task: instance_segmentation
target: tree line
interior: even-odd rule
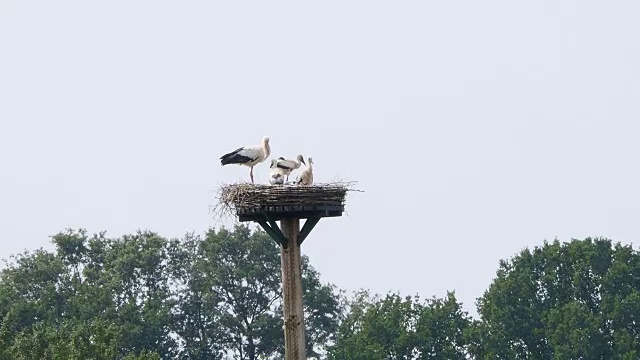
[[[188,234],[180,239],[168,239],[146,230],[116,238],[107,238],[104,233],[90,235],[84,230],[67,230],[52,236],[53,251],[40,249],[11,256],[0,273],[0,360],[65,359],[140,359],[283,359],[283,334],[279,249],[265,232],[240,225],[232,229],[209,229],[203,236]],[[402,296],[398,293],[372,294],[365,290],[350,294],[322,280],[305,255],[302,260],[306,334],[308,358],[334,360],[450,359],[640,359],[640,255],[632,247],[599,237],[565,242],[547,242],[499,262],[495,278],[476,303],[479,318],[470,317],[452,291],[441,297]]]

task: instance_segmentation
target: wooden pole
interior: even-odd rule
[[[298,244],[298,238],[300,231],[300,223],[299,219],[282,219],[281,224],[282,232],[288,240],[287,248],[281,247],[281,261],[283,292],[283,302],[285,345],[285,360],[306,360],[306,353],[305,330],[303,308],[303,300],[301,258],[300,248]]]

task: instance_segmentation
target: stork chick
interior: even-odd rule
[[[277,165],[278,160],[277,159],[273,159],[271,160],[270,171],[269,180],[270,184],[275,185],[280,185],[284,184],[284,174],[283,169],[279,168]]]
[[[308,158],[308,163],[306,167],[299,175],[296,181],[297,184],[302,185],[308,186],[313,184],[313,166],[312,168],[313,161],[311,157]]]
[[[254,166],[264,161],[270,154],[269,136],[264,136],[261,145],[244,146],[239,148],[220,157],[221,165],[236,164],[250,167],[250,175],[251,183],[254,183],[253,170]]]
[[[292,171],[298,169],[302,164],[306,164],[302,154],[299,154],[295,160],[286,159],[283,157],[278,158],[276,161],[276,166],[284,171],[282,172],[286,177],[287,182],[288,178]]]

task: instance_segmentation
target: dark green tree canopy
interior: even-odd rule
[[[188,234],[182,239],[167,239],[146,230],[116,238],[108,238],[102,233],[90,236],[84,231],[67,230],[52,237],[55,251],[37,250],[16,255],[0,273],[0,359],[122,359],[131,360],[172,359],[283,359],[283,339],[280,255],[278,247],[263,230],[253,231],[245,225],[229,229],[209,230],[202,236]],[[302,257],[306,336],[309,359],[353,360],[425,359],[640,359],[640,254],[631,247],[613,243],[609,240],[588,238],[567,243],[554,242],[523,251],[507,261],[500,261],[495,279],[477,303],[480,320],[469,317],[451,291],[442,298],[423,299],[390,292],[382,296],[359,291],[349,300],[331,284],[324,284],[306,256]]]
[[[340,327],[337,343],[330,348],[329,359],[342,360],[433,359],[465,359],[468,354],[468,339],[471,329],[472,321],[466,312],[462,311],[461,304],[456,301],[455,294],[451,292],[444,298],[433,298],[422,302],[418,296],[404,298],[395,293],[389,293],[384,297],[371,295],[364,291],[356,294],[349,306],[349,311]]]
[[[482,338],[476,351],[477,359],[637,359],[640,355],[640,256],[631,246],[615,245],[608,239],[588,238],[567,243],[556,241],[531,250],[525,249],[509,261],[501,261],[496,278],[477,304],[482,323],[478,332]]]
[[[282,358],[282,324],[279,250],[265,232],[251,230],[245,226],[238,226],[232,230],[210,230],[202,237],[189,234],[182,239],[168,240],[152,232],[140,232],[113,239],[101,234],[88,236],[85,231],[69,230],[53,236],[54,252],[41,250],[17,255],[0,274],[0,359],[223,359],[227,358],[250,359]],[[306,299],[308,336],[310,356],[323,349],[336,333],[340,311],[340,297],[332,285],[320,283],[319,275],[304,257],[303,282]]]

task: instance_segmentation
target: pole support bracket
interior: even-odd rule
[[[265,214],[265,220],[257,221],[260,226],[269,234],[274,241],[286,249],[288,246],[288,240],[274,220],[272,220]]]
[[[322,218],[318,217],[314,217],[312,218],[308,218],[305,222],[301,230],[300,231],[298,238],[298,246],[300,246],[302,242],[303,242],[313,229],[320,220]]]
[[[284,248],[288,248],[289,243],[289,239],[285,236],[276,222],[268,217],[265,213],[264,215],[265,220],[260,220],[256,222],[270,235],[273,240]],[[307,218],[304,224],[299,233],[297,245],[300,246],[320,220],[322,218],[320,217]]]

